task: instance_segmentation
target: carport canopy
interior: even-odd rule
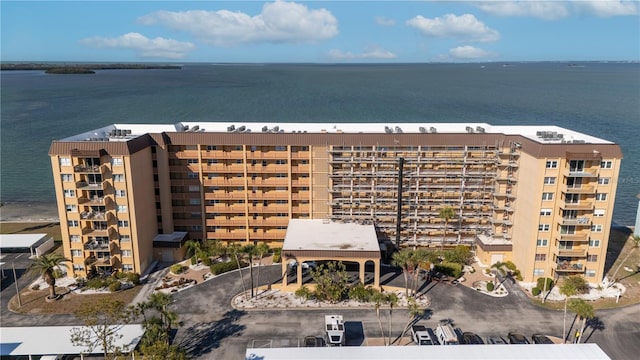
[[[364,265],[368,262],[374,263],[374,287],[379,287],[381,251],[374,224],[363,224],[352,222],[336,222],[324,219],[290,219],[287,229],[282,250],[282,258],[283,274],[287,271],[288,263],[294,260],[300,264],[306,261],[322,260],[330,260],[356,262],[360,264],[360,280],[364,285]],[[302,266],[297,266],[297,287],[302,286]],[[283,289],[288,286],[287,276],[283,276]]]
[[[49,235],[45,233],[39,233],[35,234],[0,234],[0,250],[13,249],[29,249],[32,257],[34,254],[34,248],[46,241],[49,237]]]

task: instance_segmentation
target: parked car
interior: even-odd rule
[[[523,335],[519,333],[514,332],[510,332],[508,335],[509,343],[512,344],[530,344],[529,340]]]
[[[413,325],[411,329],[412,338],[415,343],[420,346],[427,345],[434,345],[434,338],[430,335],[433,333],[428,330],[431,330],[422,325]]]
[[[484,344],[484,342],[480,336],[472,332],[464,332],[462,335],[462,344]]]
[[[308,261],[302,263],[302,269],[305,270],[311,269],[315,269],[318,265],[315,261]],[[297,268],[298,264],[298,262],[294,260],[293,259],[290,263],[289,261],[289,267],[293,270],[295,270]]]
[[[532,334],[532,339],[535,344],[554,344],[554,343],[551,339],[544,335],[538,334],[534,334],[533,336]]]
[[[508,344],[506,340],[505,340],[500,336],[490,336],[488,337],[487,338],[487,344]]]
[[[320,337],[312,336],[306,336],[304,339],[304,346],[307,347],[323,347],[325,346],[324,339]]]

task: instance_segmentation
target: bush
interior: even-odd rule
[[[59,279],[66,275],[65,274],[62,270],[61,270],[57,268],[53,270],[53,275],[55,279]]]
[[[205,257],[202,261],[202,263],[206,266],[211,266],[213,263],[212,259],[209,257]]]
[[[115,282],[111,282],[108,287],[110,292],[115,292],[121,289],[121,283],[118,281],[113,281]]]
[[[175,274],[179,274],[186,270],[187,267],[186,267],[181,264],[175,264],[170,267],[170,269],[171,273]]]
[[[532,295],[534,296],[538,296],[541,292],[540,288],[536,287],[532,288]]]
[[[435,265],[434,270],[441,273],[454,278],[455,279],[459,278],[462,274],[462,265],[457,263],[443,262]]]
[[[196,265],[197,263],[197,258],[194,256],[190,258],[190,261],[191,265]]]
[[[364,286],[360,281],[359,283],[351,288],[348,293],[348,298],[354,300],[361,302],[368,302],[368,301],[372,294],[372,288],[368,288]]]
[[[276,263],[280,263],[281,261],[281,253],[282,249],[280,248],[274,248],[273,251],[273,262]]]
[[[108,286],[109,285],[107,280],[103,278],[96,277],[91,279],[87,281],[86,286],[91,289],[100,289]]]
[[[552,278],[538,278],[536,287],[540,290],[546,289],[547,291],[551,289],[554,283]],[[545,284],[545,280],[546,282],[546,287]]]
[[[125,274],[125,278],[134,285],[139,285],[140,283],[140,274],[131,272],[127,272],[129,273],[123,273]]]
[[[223,262],[221,263],[217,263],[210,266],[210,271],[215,275],[221,274],[238,268],[236,263],[234,262]]]
[[[313,296],[313,292],[306,287],[304,286],[302,286],[295,291],[294,295],[299,298],[303,299],[305,301],[311,299]]]
[[[469,246],[464,245],[457,245],[454,249],[444,252],[444,258],[446,262],[462,264],[469,264],[472,257]]]
[[[487,291],[492,292],[493,292],[493,291],[495,287],[494,283],[492,282],[488,282],[486,285]]]

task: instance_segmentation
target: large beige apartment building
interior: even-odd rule
[[[63,237],[65,256],[73,260],[72,275],[84,277],[91,270],[144,272],[154,261],[175,261],[184,258],[183,243],[189,239],[247,243],[265,242],[273,247],[282,245],[290,219],[326,219],[375,225],[381,243],[433,247],[469,244],[485,265],[512,259],[521,271],[525,281],[580,273],[594,284],[602,279],[621,157],[620,146],[605,140],[556,126],[495,126],[487,124],[414,123],[392,124],[351,123],[329,124],[289,123],[284,124],[207,122],[166,125],[116,124],[53,142],[50,151]],[[439,212],[447,206],[456,214],[450,219],[442,219]]]

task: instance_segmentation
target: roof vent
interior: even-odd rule
[[[275,126],[272,130],[272,131],[277,133],[278,131],[279,133],[279,126]]]
[[[467,128],[465,128],[468,134],[469,133],[473,133],[474,131],[472,127],[468,126],[465,127]]]
[[[235,125],[231,125],[227,127],[227,131],[230,132],[234,131],[235,129]]]
[[[397,133],[401,133],[403,132],[401,128],[398,126],[395,127],[395,132]]]
[[[199,125],[195,125],[194,127],[193,125],[192,131],[198,131],[199,127]]]
[[[262,132],[268,132],[268,127],[267,126],[263,126],[262,128]]]
[[[437,129],[434,127],[430,127],[429,132],[432,133],[437,133]]]
[[[238,128],[238,132],[244,132],[246,130],[246,126],[241,126]]]
[[[385,126],[385,132],[388,133],[393,133],[393,129],[387,126]]]
[[[476,129],[477,132],[480,133],[485,133],[485,129],[483,127],[479,126],[477,126]]]
[[[419,132],[422,133],[426,133],[426,128],[424,127],[419,127]]]

